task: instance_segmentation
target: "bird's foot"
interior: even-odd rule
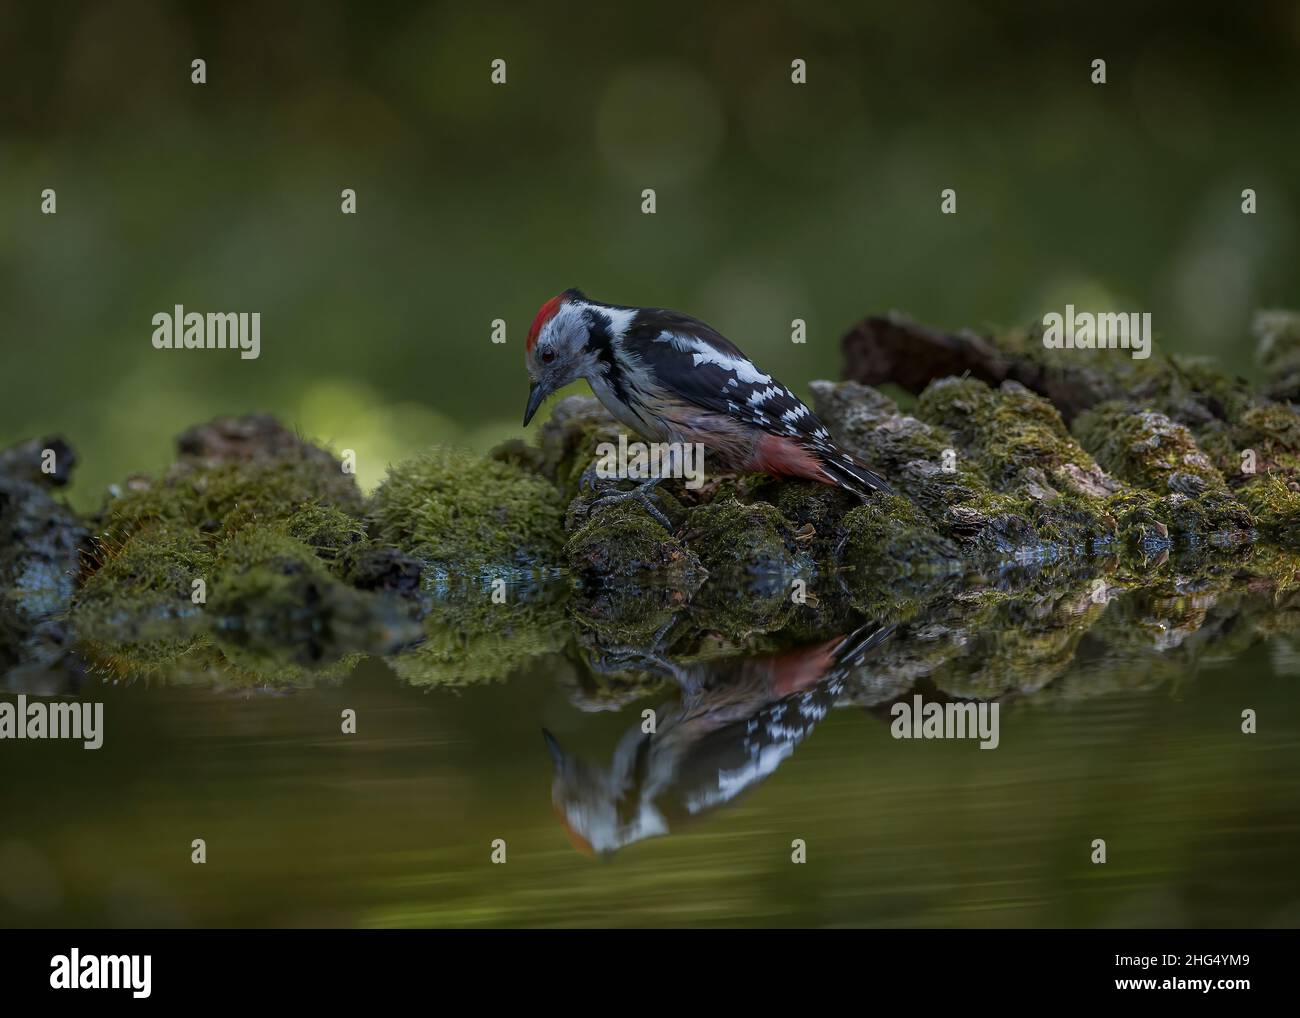
[[[659,523],[671,534],[675,530],[668,517],[654,501],[652,495],[659,479],[655,478],[641,483],[627,491],[616,490],[602,496],[589,505],[589,514],[603,507],[608,507],[630,501],[637,503],[645,509],[649,515]]]
[[[586,492],[597,494],[611,490],[617,490],[617,480],[608,478],[602,476],[599,469],[601,459],[593,459],[579,476],[578,487],[579,493]]]
[[[667,636],[679,621],[679,616],[674,612],[648,640],[635,646],[620,644],[604,648],[597,659],[602,670],[615,671],[638,670],[663,674],[679,678],[682,669],[667,653]]]

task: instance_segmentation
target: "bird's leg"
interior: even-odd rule
[[[632,489],[625,491],[616,491],[602,496],[589,506],[591,512],[602,506],[609,506],[630,500],[640,505],[671,534],[674,529],[672,523],[651,498],[651,494],[663,478],[655,477],[642,482]]]
[[[618,481],[601,477],[598,468],[599,460],[593,460],[584,471],[579,480],[579,490],[585,488],[595,493],[608,488],[615,489],[597,499],[589,507],[589,513],[602,506],[608,506],[631,500],[642,506],[651,516],[671,534],[674,530],[672,523],[651,497],[657,485],[667,476],[671,476],[675,460],[670,450],[668,462],[658,474],[640,482],[630,490],[622,491],[614,487]]]
[[[615,486],[617,482],[613,480],[602,477],[599,470],[600,459],[596,458],[591,461],[581,474],[578,483],[578,490],[595,493]]]
[[[671,676],[681,682],[684,670],[668,656],[665,647],[667,634],[679,622],[679,616],[674,612],[650,639],[640,646],[622,645],[610,648],[602,656],[602,661],[614,670],[624,670],[629,667]]]

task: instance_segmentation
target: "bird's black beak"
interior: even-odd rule
[[[523,420],[523,426],[527,426],[548,394],[541,382],[534,382],[530,388],[529,396]]]
[[[557,770],[563,767],[564,761],[564,753],[558,741],[547,729],[543,728],[542,733],[548,750],[552,759],[554,765]]]

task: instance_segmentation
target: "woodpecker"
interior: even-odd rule
[[[707,460],[724,469],[760,472],[836,485],[864,499],[871,490],[892,494],[888,484],[861,462],[837,446],[824,425],[796,395],[748,359],[740,349],[707,324],[677,311],[604,304],[572,288],[543,303],[532,324],[526,341],[526,364],[531,386],[523,423],[526,427],[544,400],[562,387],[584,377],[601,403],[618,421],[649,442],[702,444]],[[661,478],[651,478],[635,490],[612,498],[644,496]],[[664,524],[663,516],[646,503]]]
[[[574,847],[586,855],[607,856],[629,844],[668,833],[681,822],[720,807],[771,775],[826,716],[843,692],[847,678],[896,627],[870,623],[845,636],[771,656],[679,664],[667,662],[657,669],[675,678],[680,695],[657,710],[656,731],[647,734],[641,722],[631,727],[620,740],[608,769],[567,753],[549,730],[542,731],[554,768],[552,804]]]

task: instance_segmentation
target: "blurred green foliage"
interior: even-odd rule
[[[838,373],[838,336],[861,315],[897,308],[944,327],[1026,324],[1067,303],[1153,312],[1157,349],[1216,354],[1229,369],[1250,373],[1249,311],[1300,302],[1299,8],[1279,1],[1201,16],[1180,6],[1109,13],[1005,4],[620,6],[453,4],[170,4],[148,0],[31,6],[2,0],[0,33],[0,443],[59,430],[83,455],[74,497],[90,505],[107,483],[166,464],[176,432],[210,415],[265,409],[337,448],[356,449],[362,486],[377,484],[387,465],[437,441],[480,450],[516,432],[526,392],[521,343],[536,306],[568,285],[610,302],[681,307],[712,323],[795,388]],[[180,303],[192,310],[261,312],[262,356],[153,350],[150,316]],[[958,215],[939,215],[939,191],[957,189]],[[358,215],[340,214],[341,188],[357,190]],[[808,84],[790,84],[790,61],[808,60]],[[791,319],[808,321],[808,345],[790,343]],[[508,84],[490,84],[489,62],[507,60]],[[40,192],[57,190],[58,214],[40,215]],[[1108,84],[1090,83],[1090,61],[1107,59]],[[639,213],[644,187],[657,189],[657,215]],[[1240,213],[1244,187],[1258,191],[1258,215]],[[190,83],[192,58],[207,60],[207,84]],[[508,343],[490,343],[490,322],[507,320]]]

